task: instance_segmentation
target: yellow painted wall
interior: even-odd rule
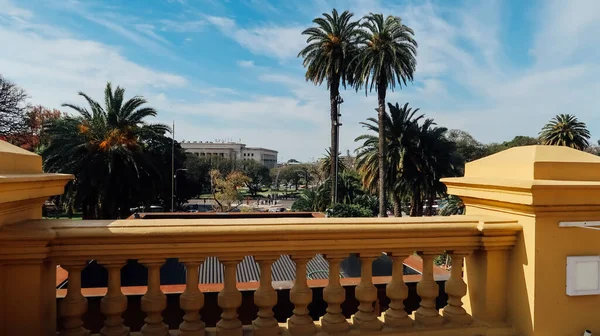
[[[461,196],[467,206],[467,215],[491,215],[516,219],[523,228],[515,247],[510,252],[508,266],[508,288],[506,292],[508,311],[506,320],[521,336],[580,336],[587,328],[595,334],[600,334],[600,295],[571,297],[566,295],[566,256],[591,255],[600,255],[600,231],[577,228],[558,228],[559,221],[600,221],[600,157],[564,147],[544,146],[527,146],[511,149],[467,164],[465,177],[448,179],[444,181],[449,186],[449,193]],[[481,298],[477,297],[464,299],[476,301]],[[488,261],[486,267],[496,267]]]

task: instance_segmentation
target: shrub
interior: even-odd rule
[[[353,204],[336,204],[331,208],[326,211],[327,217],[373,217],[371,210],[361,206]]]

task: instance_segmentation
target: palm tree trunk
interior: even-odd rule
[[[401,204],[401,198],[399,194],[395,192],[392,192],[393,204],[394,216],[397,217],[402,217]]]
[[[331,129],[331,147],[330,151],[331,157],[330,176],[332,188],[331,187],[330,194],[331,204],[334,204],[336,202],[335,197],[335,192],[337,180],[337,175],[336,164],[338,160],[338,129],[337,125],[338,115],[338,107],[337,98],[339,95],[339,77],[335,77],[329,82],[331,83],[330,90],[330,107]]]
[[[379,180],[379,217],[387,217],[386,200],[386,174],[385,159],[386,155],[385,150],[385,135],[384,122],[385,108],[386,88],[385,81],[380,77],[377,88],[378,92],[378,129],[379,134],[378,145],[378,158]]]
[[[433,216],[434,214],[434,209],[433,209],[435,193],[432,193],[428,199],[427,202],[427,216]]]

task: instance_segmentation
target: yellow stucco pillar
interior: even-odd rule
[[[36,230],[35,233],[27,230],[28,222],[41,219],[41,211],[43,203],[49,196],[62,194],[66,183],[73,176],[62,174],[43,174],[42,169],[42,162],[39,156],[0,140],[0,335],[56,335],[56,304],[55,291],[56,265],[47,259],[47,244],[53,237],[53,232]]]
[[[600,221],[600,157],[565,147],[551,146],[524,146],[510,149],[467,164],[464,177],[444,179],[450,194],[459,195],[466,204],[467,214],[510,218],[519,222],[524,227],[513,249],[506,251],[487,248],[468,258],[465,273],[470,288],[465,303],[474,315],[493,324],[498,323],[512,326],[520,335],[582,335],[586,328],[600,335],[600,296],[566,296],[566,256],[600,255],[600,231],[559,227],[559,221]]]

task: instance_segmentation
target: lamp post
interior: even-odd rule
[[[188,170],[184,168],[180,168],[180,169],[175,170],[173,177],[172,186],[173,184],[173,192],[171,206],[171,212],[174,212],[174,201],[176,197],[176,187],[175,189],[176,183],[177,173],[180,171],[186,171]]]
[[[339,94],[335,99],[335,101],[338,105],[337,114],[335,123],[336,131],[336,139],[335,144],[336,142],[335,155],[332,157],[335,158],[335,166],[334,187],[333,185],[334,191],[334,205],[338,200],[338,186],[339,164],[338,165],[339,159],[338,155],[339,151],[339,129],[341,125],[342,127],[341,120],[341,105],[344,101],[342,97]]]

